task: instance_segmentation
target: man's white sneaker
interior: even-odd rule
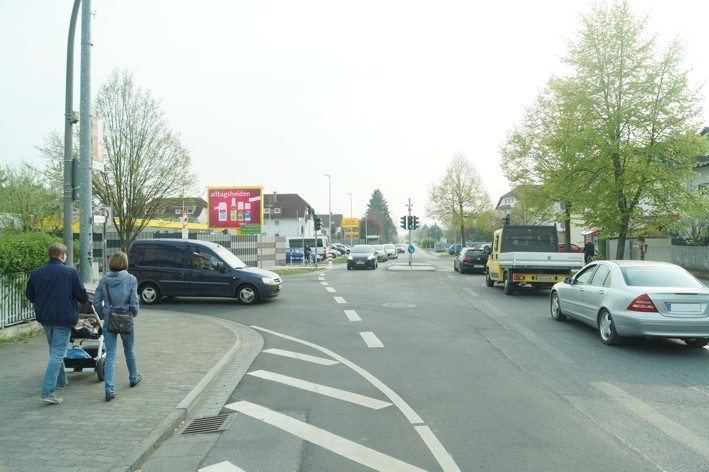
[[[42,397],[42,401],[52,404],[58,404],[62,402],[64,400],[61,398],[59,398],[53,395],[54,396],[48,397]]]

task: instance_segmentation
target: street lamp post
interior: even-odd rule
[[[328,233],[330,239],[332,239],[332,232],[333,228],[332,223],[331,198],[331,175],[327,174],[322,174],[327,177],[328,177],[328,209],[329,214],[328,225],[329,228]]]
[[[348,194],[350,198],[350,225],[353,217],[352,214],[352,193],[348,193]],[[350,248],[353,244],[352,235],[353,232],[352,227],[350,227]]]

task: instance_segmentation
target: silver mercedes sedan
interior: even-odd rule
[[[589,263],[573,276],[553,286],[550,293],[550,310],[553,320],[562,321],[570,317],[577,319],[597,329],[603,344],[616,345],[621,343],[624,337],[657,337],[682,339],[689,347],[703,347],[709,343],[709,289],[685,269],[675,264],[651,261],[609,260]]]

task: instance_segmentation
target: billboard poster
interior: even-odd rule
[[[214,187],[208,188],[209,227],[217,229],[235,229],[238,234],[260,234],[263,216],[262,205],[263,201],[262,197],[263,187],[255,186],[247,187]]]

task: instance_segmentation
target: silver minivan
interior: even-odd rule
[[[162,297],[182,296],[191,297],[223,297],[236,298],[239,303],[250,304],[277,297],[282,290],[282,280],[278,274],[267,270],[248,266],[229,250],[219,244],[203,240],[158,238],[137,240],[132,243],[129,250],[129,272],[137,277],[138,283],[138,294],[142,304],[151,305],[159,302]]]

